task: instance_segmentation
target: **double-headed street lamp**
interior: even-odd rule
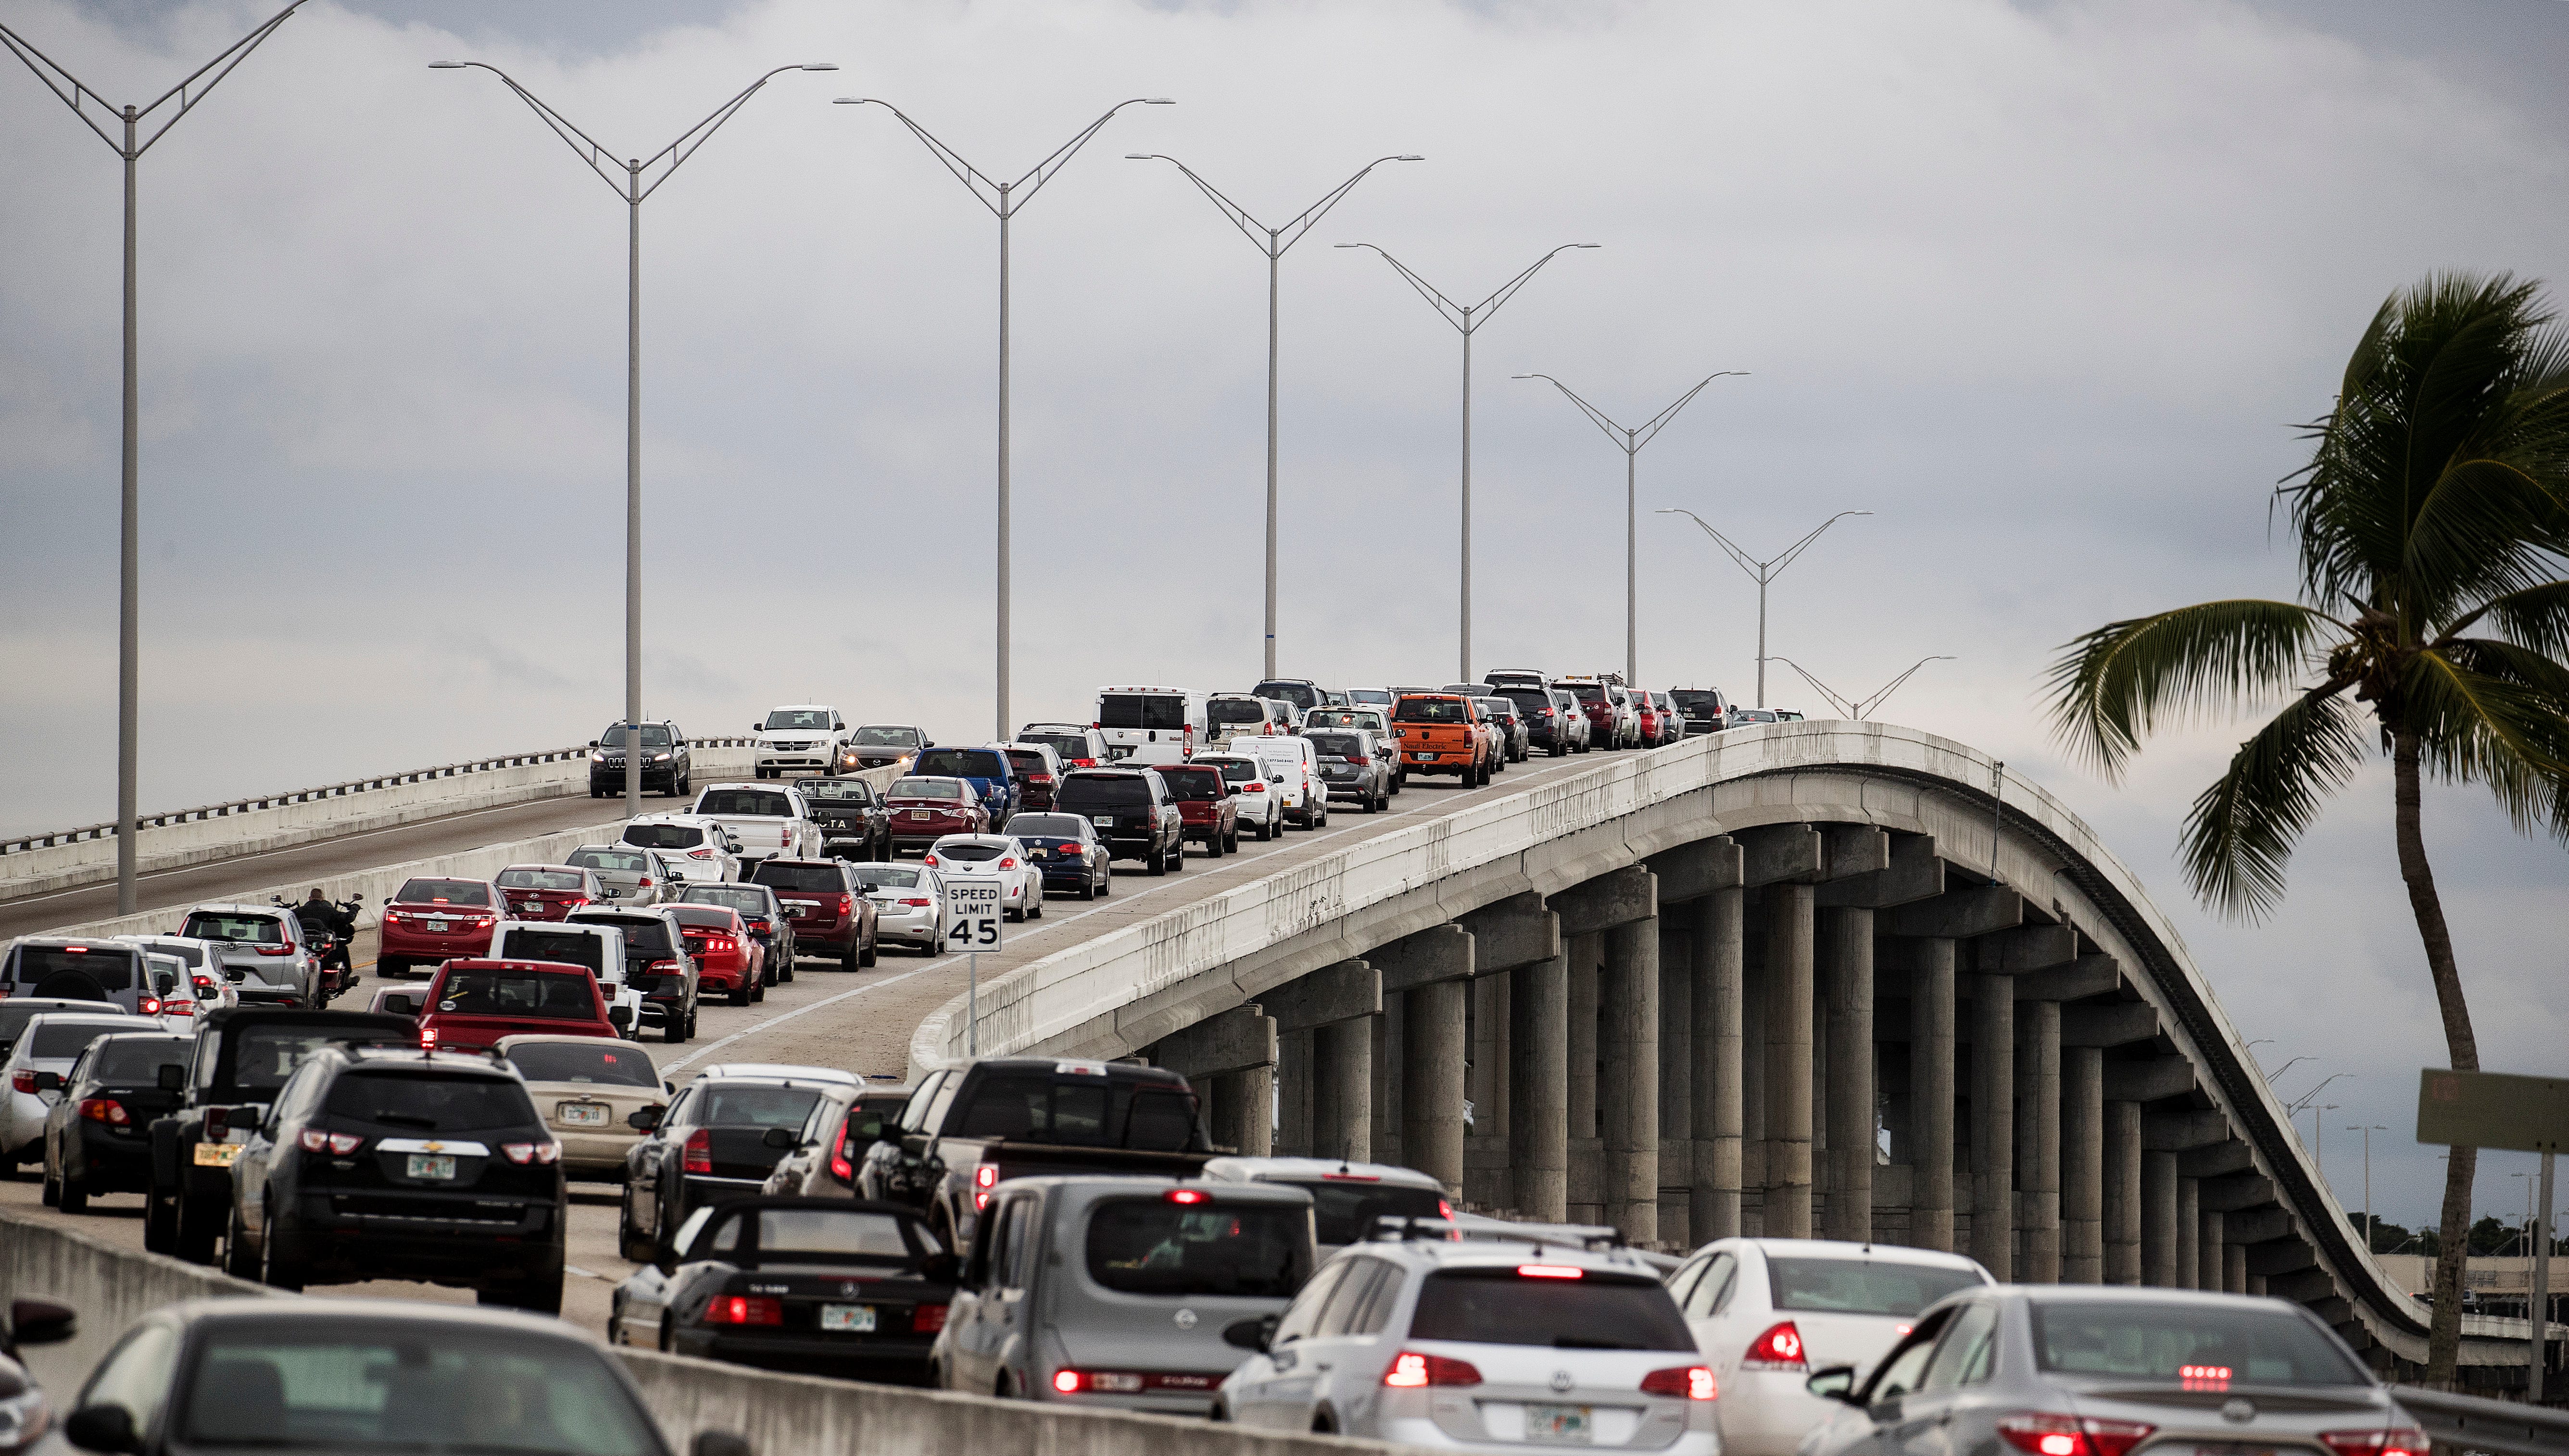
[[[1013,182],[1001,182],[988,177],[889,102],[874,98],[838,98],[836,105],[880,106],[893,114],[998,219],[998,393],[996,509],[995,735],[1000,741],[1012,738],[1010,703],[1011,630],[1010,571],[1010,289],[1009,238],[1012,216],[1126,106],[1176,104],[1169,98],[1137,98],[1118,103]]]
[[[133,914],[137,909],[139,717],[139,363],[137,263],[137,165],[140,158],[305,2],[295,0],[149,105],[114,107],[7,26],[0,24],[0,42],[122,158],[124,167],[122,435],[117,851],[118,914]],[[121,141],[87,110],[92,100],[122,124]],[[140,135],[140,125],[175,99],[179,107],[147,136]]]
[[[1360,242],[1334,244],[1339,248],[1369,248],[1383,258],[1450,324],[1456,327],[1462,339],[1461,486],[1459,602],[1459,681],[1471,680],[1471,345],[1474,332],[1560,251],[1597,248],[1602,245],[1590,243],[1560,245],[1540,258],[1477,304],[1465,305],[1455,303],[1378,245]]]
[[[1832,517],[1777,555],[1763,560],[1755,559],[1692,512],[1676,508],[1665,508],[1653,514],[1679,514],[1688,517],[1758,583],[1757,686],[1757,708],[1766,707],[1765,682],[1767,603],[1767,589],[1773,579],[1838,520],[1856,516],[1871,516],[1870,511],[1846,511]]]
[[[1790,667],[1829,702],[1842,718],[1862,722],[1869,713],[1878,710],[1896,690],[1929,662],[1940,660],[1955,660],[1952,656],[1940,654],[1923,657],[1874,693],[1863,698],[1848,698],[1837,693],[1789,658],[1778,654],[1772,658]]]
[[[1264,639],[1264,676],[1270,680],[1278,675],[1279,577],[1278,388],[1279,276],[1281,257],[1365,177],[1384,162],[1423,162],[1417,154],[1379,158],[1282,225],[1265,225],[1183,163],[1159,154],[1128,154],[1126,160],[1170,162],[1267,255],[1270,265],[1270,291],[1268,356],[1266,565]]]
[[[1623,427],[1551,375],[1535,373],[1513,376],[1518,380],[1539,379],[1551,383],[1628,455],[1628,550],[1627,683],[1638,688],[1641,678],[1638,670],[1637,504],[1637,455],[1689,401],[1715,378],[1744,374],[1748,371],[1721,371],[1706,377],[1665,409],[1635,427]]]
[[[625,796],[627,817],[639,815],[643,754],[641,724],[641,458],[639,398],[640,299],[639,282],[639,206],[732,116],[774,77],[789,71],[828,72],[839,69],[831,63],[779,67],[762,76],[651,158],[615,163],[611,153],[502,71],[480,62],[440,61],[429,65],[438,70],[482,69],[499,78],[597,175],[619,193],[628,206],[628,311],[625,673]]]

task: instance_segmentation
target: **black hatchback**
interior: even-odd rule
[[[151,1186],[151,1123],[180,1106],[195,1037],[155,1031],[110,1034],[93,1040],[60,1082],[63,1095],[48,1114],[45,1135],[43,1203],[73,1214],[83,1213],[91,1196],[109,1193],[148,1193]],[[37,1087],[46,1091],[51,1073],[38,1073]]]
[[[929,1352],[945,1319],[960,1262],[940,1246],[917,1212],[899,1205],[836,1199],[757,1197],[724,1204],[688,1247],[686,1265],[670,1260],[664,1350],[766,1369],[894,1383],[927,1384]]]
[[[273,1108],[232,1165],[234,1200],[225,1264],[227,1272],[281,1288],[385,1278],[414,1279],[476,1290],[482,1303],[559,1312],[567,1206],[559,1146],[509,1063],[480,1055],[332,1044],[312,1050],[279,1091]]]

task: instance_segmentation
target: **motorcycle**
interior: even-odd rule
[[[293,903],[273,896],[270,903],[294,911],[316,955],[320,981],[317,1003],[326,1004],[353,987],[356,979],[350,959],[350,944],[354,937],[355,915],[364,899],[360,896],[331,904],[334,912],[327,923],[317,923],[315,916],[306,915],[309,902]]]

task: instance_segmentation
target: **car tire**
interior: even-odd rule
[[[1164,854],[1155,843],[1146,860],[1146,873],[1153,877],[1165,877],[1169,871]]]
[[[626,1262],[639,1265],[649,1263],[654,1253],[650,1241],[634,1231],[631,1219],[630,1192],[620,1202],[618,1238],[618,1254]]]
[[[1039,890],[1026,912],[1026,918],[1039,920],[1043,917],[1044,906]]]
[[[861,949],[857,964],[861,968],[870,968],[878,965],[879,955],[879,938],[869,937]]]
[[[235,1277],[256,1281],[260,1271],[257,1262],[252,1259],[247,1249],[245,1226],[235,1205],[231,1215],[223,1253],[223,1271]]]
[[[177,1206],[175,1201],[155,1188],[146,1191],[145,1230],[145,1247],[148,1252],[168,1256],[175,1255],[177,1246]]]
[[[842,971],[854,972],[860,966],[860,947],[854,939],[838,959]]]
[[[751,999],[755,1002],[763,1003],[766,991],[770,982],[763,976],[753,984]]]
[[[54,1177],[49,1166],[40,1164],[40,1205],[48,1209],[58,1207],[61,1194],[61,1186]]]
[[[674,1353],[674,1310],[664,1309],[658,1326],[657,1344],[659,1351],[665,1354]]]
[[[379,956],[374,965],[377,975],[386,979],[401,979],[407,974],[407,961],[398,958]]]
[[[1238,823],[1236,819],[1227,834],[1225,842],[1227,854],[1236,855],[1240,852],[1240,836]]]
[[[279,1242],[274,1231],[270,1230],[267,1238],[263,1240],[258,1281],[270,1287],[300,1293],[306,1285],[306,1272],[302,1266],[280,1255]]]
[[[183,1198],[178,1201],[173,1216],[175,1231],[174,1253],[178,1258],[199,1266],[212,1266],[216,1261],[217,1233],[214,1214],[199,1208],[191,1214],[191,1204]]]
[[[1275,836],[1273,821],[1256,826],[1254,833],[1255,839],[1260,842],[1268,842],[1273,840]]]
[[[682,1033],[684,1029],[683,1022],[677,1017],[672,1015],[663,1020],[663,1042],[669,1044],[678,1044],[686,1039]]]
[[[1104,899],[1111,895],[1113,883],[1113,872],[1110,865],[1096,892],[1097,898]]]
[[[1091,881],[1084,879],[1077,891],[1077,898],[1084,902],[1093,902],[1098,897],[1098,887]]]
[[[729,997],[729,1003],[736,1007],[744,1007],[750,1004],[751,992],[748,980],[745,976],[741,984]]]
[[[89,1197],[86,1189],[65,1177],[57,1182],[56,1207],[64,1214],[76,1216],[86,1214]]]

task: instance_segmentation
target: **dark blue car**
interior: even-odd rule
[[[1112,893],[1111,852],[1098,838],[1089,819],[1080,815],[1038,812],[1024,814],[1012,823],[1006,833],[1026,849],[1030,863],[1040,871],[1044,893],[1069,893],[1089,901]]]
[[[909,771],[910,775],[967,779],[990,814],[989,833],[1003,833],[1002,827],[1022,806],[1022,787],[1002,746],[975,748],[923,748]]]

